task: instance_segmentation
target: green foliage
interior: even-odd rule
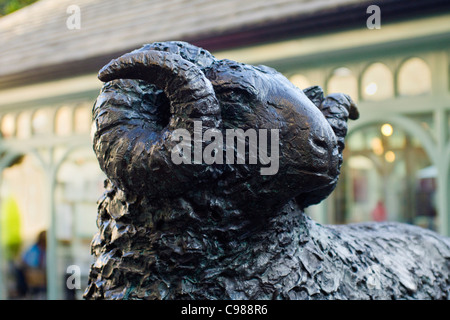
[[[38,0],[0,0],[0,16],[3,16],[13,12],[24,7],[37,1]]]

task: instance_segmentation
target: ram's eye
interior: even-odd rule
[[[227,86],[225,87],[221,87],[215,88],[216,94],[221,101],[226,102],[234,102],[247,103],[251,101],[255,101],[257,98],[257,90],[253,88],[245,88],[241,86]]]

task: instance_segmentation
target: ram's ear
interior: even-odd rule
[[[318,85],[304,90],[305,95],[313,102],[323,115],[328,122],[334,133],[336,138],[338,149],[337,157],[338,161],[338,169],[335,181],[327,186],[324,187],[313,192],[302,193],[297,196],[296,199],[299,204],[304,207],[320,202],[323,198],[317,195],[323,194],[327,195],[333,191],[338,179],[341,165],[343,161],[343,151],[345,147],[345,139],[348,128],[347,123],[348,119],[355,120],[359,118],[359,113],[355,103],[353,101],[350,96],[340,93],[334,93],[324,97],[322,89]]]
[[[308,98],[309,98],[319,109],[324,99],[324,95],[323,90],[320,86],[312,86],[303,90],[303,91]]]
[[[132,52],[110,62],[99,71],[99,78],[107,83],[98,98],[94,107],[94,118],[96,129],[94,136],[94,149],[102,169],[113,182],[121,189],[145,192],[150,195],[158,196],[182,192],[197,182],[201,183],[201,178],[209,173],[205,165],[186,165],[178,166],[172,162],[171,152],[178,142],[171,138],[175,129],[187,129],[192,135],[194,121],[201,121],[203,130],[222,126],[220,108],[211,83],[196,65],[171,52],[149,50]],[[164,109],[152,111],[167,114],[168,118],[165,126],[159,130],[149,124],[149,113],[151,108]],[[160,89],[159,93],[162,103],[157,104],[151,96],[155,97],[155,91],[148,92],[144,85],[152,84],[156,90]],[[144,80],[140,82],[119,79],[133,79]]]

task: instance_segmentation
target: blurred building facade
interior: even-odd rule
[[[321,1],[292,0],[250,1],[172,0],[166,1],[43,0],[0,19],[0,168],[1,202],[16,205],[2,206],[0,229],[3,245],[0,250],[0,298],[12,298],[17,292],[8,264],[20,258],[20,251],[31,245],[39,231],[47,230],[47,298],[62,299],[68,297],[66,281],[69,265],[80,267],[82,288],[75,293],[80,298],[91,261],[89,243],[96,230],[96,201],[102,192],[104,176],[97,164],[90,140],[91,108],[102,84],[96,77],[97,71],[112,58],[152,41],[185,40],[211,51],[215,56],[252,64],[263,64],[276,68],[300,88],[319,84],[326,93],[346,92],[357,101],[362,118],[350,124],[340,182],[332,195],[324,202],[307,210],[320,223],[341,223],[390,220],[418,224],[450,236],[450,4],[446,1],[378,1],[380,16],[368,8],[372,2],[351,0]]]

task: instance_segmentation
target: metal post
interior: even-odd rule
[[[47,268],[46,266],[47,280],[47,300],[56,300],[60,298],[60,291],[58,278],[57,261],[57,256],[56,249],[57,251],[56,234],[56,217],[54,201],[54,191],[56,174],[53,168],[51,166],[47,169],[48,173],[48,180],[46,183],[47,187],[46,188],[47,207],[49,214],[49,222],[47,234],[47,247],[46,260]]]
[[[437,139],[437,156],[435,162],[438,171],[438,175],[436,179],[437,185],[437,197],[438,223],[439,223],[437,232],[450,237],[450,202],[448,198],[450,190],[449,168],[450,164],[450,157],[448,157],[446,148],[450,129],[448,125],[446,112],[447,102],[445,98],[448,90],[448,69],[441,66],[447,66],[448,60],[447,54],[443,51],[433,53],[433,59],[429,60],[432,79],[432,92],[433,96],[438,97],[434,113],[435,132]]]
[[[443,235],[450,236],[450,209],[448,199],[448,195],[450,191],[449,181],[448,176],[448,164],[444,164],[442,160],[437,172],[442,172],[447,173],[447,175],[439,174],[437,178],[437,206],[439,218],[438,232]]]
[[[449,168],[448,158],[446,152],[446,144],[448,132],[446,114],[445,110],[441,108],[441,109],[435,111],[434,116],[434,122],[435,122],[438,140],[437,142],[438,150],[438,156],[435,163],[439,173],[436,179],[437,185],[437,206],[439,221],[438,232],[449,237],[450,233],[450,207],[448,199],[448,195],[450,191],[450,179],[448,178]]]
[[[3,246],[3,242],[2,244],[0,240],[0,300],[5,300],[6,298],[6,294],[4,276],[4,261]],[[2,183],[1,175],[3,168],[2,166],[0,169],[0,187]],[[1,216],[0,218],[0,231],[1,229]],[[0,215],[4,214],[2,213],[4,212],[0,212]]]

